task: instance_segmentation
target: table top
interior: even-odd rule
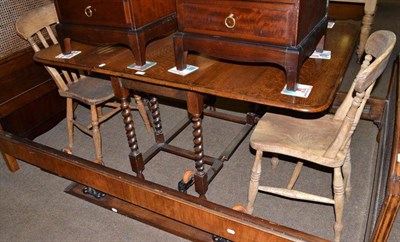
[[[333,28],[327,30],[325,49],[332,52],[331,60],[315,59],[308,58],[304,63],[300,73],[299,83],[314,86],[308,98],[296,97],[280,94],[286,83],[285,70],[275,64],[267,63],[243,63],[228,61],[207,57],[197,53],[189,52],[187,64],[199,66],[198,70],[183,77],[167,71],[175,66],[172,36],[154,41],[147,46],[146,53],[147,60],[157,62],[155,66],[145,71],[143,75],[136,74],[137,70],[126,68],[135,62],[132,53],[126,46],[94,46],[76,42],[72,42],[72,50],[80,50],[80,54],[70,59],[55,58],[61,51],[59,45],[52,46],[36,53],[34,57],[35,60],[46,65],[65,67],[88,71],[130,79],[136,81],[148,83],[227,98],[305,112],[318,112],[326,110],[333,102],[337,89],[341,82],[356,44],[360,27],[351,22],[336,22]]]

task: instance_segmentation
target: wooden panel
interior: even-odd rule
[[[384,117],[386,126],[383,129],[382,133],[384,145],[379,149],[378,154],[384,153],[377,157],[382,159],[377,161],[391,166],[386,169],[382,169],[383,174],[381,180],[381,184],[379,184],[380,194],[378,193],[376,205],[373,208],[371,216],[373,218],[368,227],[375,226],[371,241],[377,242],[386,241],[388,240],[393,224],[400,208],[400,126],[400,87],[399,83],[400,79],[400,72],[399,68],[400,54],[394,64],[392,75],[391,84],[389,90],[389,102],[385,111]],[[384,202],[380,202],[383,191],[386,191]],[[375,225],[375,219],[379,214],[379,216]]]
[[[289,2],[285,1],[213,1],[211,0],[205,1],[181,0],[177,2],[178,4],[178,11],[179,31],[183,32],[205,34],[213,36],[218,36],[262,42],[272,44],[296,46],[314,29],[327,13],[327,2],[324,0],[293,1]],[[225,21],[230,25],[235,25],[231,28],[225,27]],[[233,18],[226,18],[231,15]]]
[[[57,4],[59,16],[60,21],[64,23],[70,23],[92,25],[97,25],[115,27],[131,27],[131,20],[129,11],[129,7],[125,1],[121,0],[69,0],[65,1],[59,0]]]
[[[147,24],[151,23],[158,19],[172,14],[176,12],[176,5],[174,0],[55,0],[56,5],[60,22],[64,24],[68,23],[98,26],[119,27],[127,27],[137,29],[143,27]],[[86,10],[85,14],[85,9],[90,7],[90,10]],[[87,14],[92,13],[90,18]]]
[[[325,0],[311,1],[308,0],[304,1],[300,1],[299,11],[298,18],[298,30],[296,43],[300,43],[313,29],[327,14],[328,9],[327,8],[327,1]]]
[[[33,138],[47,131],[65,117],[65,100],[59,96],[57,87],[43,66],[33,61],[33,51],[30,47],[1,60],[0,65],[0,122],[4,130],[17,134],[24,137]]]
[[[297,12],[296,5],[292,4],[267,3],[263,2],[223,1],[201,1],[203,2],[182,1],[182,11],[180,11],[178,16],[180,31],[187,32],[219,36],[278,44],[283,45],[295,45],[297,21]],[[228,24],[234,26],[232,29],[225,26],[225,20],[230,14],[235,21],[227,19]]]
[[[132,11],[135,19],[135,28],[139,28],[144,26],[152,22],[157,19],[176,13],[176,0],[131,0],[131,5],[133,9]]]
[[[23,92],[31,89],[41,84],[45,80],[49,80],[50,77],[46,70],[43,68],[41,64],[37,64],[33,62],[33,51],[30,46],[29,48],[18,52],[5,58],[0,60],[0,105],[4,105],[8,101],[14,98],[19,95]],[[0,117],[6,114],[0,111]]]
[[[301,240],[318,242],[326,240],[292,229],[227,208],[203,199],[197,198],[151,182],[134,177],[112,169],[62,152],[6,133],[0,133],[0,150],[10,155],[46,170],[54,174],[97,189],[122,200],[138,206],[156,214],[222,237],[234,241],[288,241]],[[158,216],[152,216],[147,219],[156,219]]]
[[[346,3],[330,2],[329,4],[328,15],[329,19],[334,20],[345,20],[350,19],[357,20],[361,20],[364,14],[364,6],[363,4],[351,3]]]
[[[51,129],[63,119],[65,118],[65,99],[60,97],[57,90],[52,82],[50,82],[52,88],[50,91],[42,92],[36,92],[38,95],[38,99],[30,100],[29,103],[14,111],[9,115],[1,119],[1,123],[5,131],[14,133],[26,138],[33,139]],[[32,99],[36,95],[33,93],[28,93],[28,98]]]

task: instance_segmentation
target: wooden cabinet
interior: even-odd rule
[[[88,43],[97,44],[123,44],[127,46],[132,50],[137,65],[141,66],[146,63],[145,52],[146,44],[152,40],[171,33],[176,30],[176,7],[175,0],[54,0],[60,22],[57,26],[57,31],[64,54],[68,51],[68,41],[64,43],[63,39],[71,39]]]
[[[188,50],[195,50],[215,57],[237,61],[254,62],[270,62],[278,64],[284,67],[286,72],[288,87],[293,90],[298,78],[298,73],[303,61],[314,51],[318,43],[322,44],[318,47],[323,49],[323,37],[326,33],[327,23],[327,0],[290,0],[248,1],[228,0],[224,1],[206,0],[201,1],[191,0],[177,0],[178,30],[174,37],[176,64],[179,70],[186,68],[186,56]]]

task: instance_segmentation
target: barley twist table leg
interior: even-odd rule
[[[158,101],[158,100],[155,96],[150,99],[150,109],[152,114],[154,129],[155,130],[154,132],[155,138],[157,143],[162,143],[165,141],[162,129],[161,118],[159,106]]]
[[[203,147],[202,124],[202,120],[200,114],[195,114],[197,115],[193,115],[192,119],[193,125],[193,132],[194,140],[193,138],[195,157],[195,162],[196,172],[194,176],[195,182],[195,189],[197,193],[199,193],[200,197],[205,198],[205,194],[208,189],[208,186],[207,175],[204,170],[204,159],[203,161],[204,156]]]
[[[126,135],[128,140],[128,144],[130,149],[130,153],[129,156],[132,169],[137,175],[137,177],[142,178],[144,178],[143,174],[144,166],[142,155],[139,150],[137,140],[136,133],[135,135],[134,123],[133,118],[131,113],[130,104],[127,97],[122,97],[121,100],[121,106],[122,112],[121,112],[125,126]]]

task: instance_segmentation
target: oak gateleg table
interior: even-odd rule
[[[145,165],[160,149],[195,160],[195,188],[200,197],[204,197],[209,183],[222,167],[223,162],[227,160],[237,144],[245,137],[257,120],[256,115],[249,112],[245,118],[229,117],[217,112],[204,110],[204,96],[209,95],[243,101],[301,112],[314,113],[325,111],[332,105],[356,44],[358,32],[357,25],[347,22],[337,22],[333,28],[327,30],[325,49],[333,51],[331,60],[311,59],[306,60],[301,70],[299,83],[314,86],[309,98],[300,98],[280,94],[285,84],[285,72],[277,66],[266,64],[252,64],[231,62],[214,59],[194,53],[189,53],[188,64],[198,66],[198,70],[184,77],[168,72],[170,68],[174,67],[174,56],[171,36],[150,43],[147,49],[147,59],[157,62],[155,66],[147,70],[142,75],[133,70],[126,67],[135,62],[132,54],[127,48],[120,46],[94,46],[76,42],[72,42],[72,49],[82,51],[72,59],[59,59],[54,57],[62,52],[59,46],[50,47],[35,54],[35,60],[46,65],[76,69],[110,76],[116,97],[120,99],[130,150],[129,156],[132,169],[139,178],[144,178],[143,172]],[[194,151],[186,151],[177,147],[170,146],[167,142],[174,137],[174,133],[169,136],[163,134],[155,95],[167,96],[186,101],[193,126]],[[244,128],[233,143],[217,158],[205,156],[202,141],[202,114],[223,118],[244,124]],[[129,106],[129,96],[130,90],[148,93],[154,95],[150,100],[153,119],[156,145],[142,155],[139,149]],[[211,165],[207,171],[206,165]]]

